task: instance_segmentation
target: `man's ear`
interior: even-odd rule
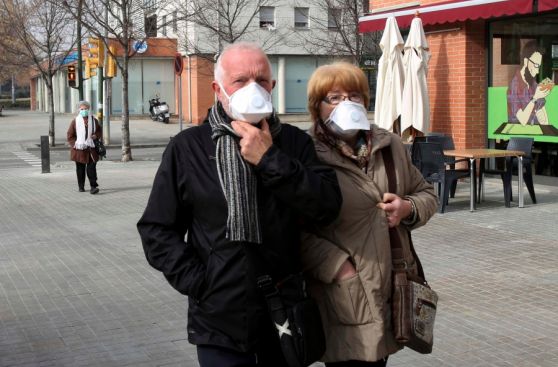
[[[212,80],[212,88],[215,94],[220,94],[220,87],[218,83],[214,80],[213,82]]]

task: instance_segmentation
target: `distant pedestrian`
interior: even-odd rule
[[[175,289],[188,297],[188,340],[197,346],[198,359],[201,367],[283,367],[287,365],[283,357],[277,330],[273,326],[266,301],[258,289],[256,281],[259,269],[265,269],[276,283],[301,270],[298,258],[302,222],[330,223],[336,216],[342,200],[334,171],[318,161],[311,138],[298,128],[280,123],[271,105],[271,91],[275,84],[269,60],[259,46],[249,43],[238,43],[226,47],[217,61],[213,86],[217,99],[205,123],[178,133],[168,145],[156,176],[147,206],[138,226],[147,259],[152,266],[160,271]]]
[[[102,139],[102,129],[97,119],[91,115],[90,107],[90,103],[86,101],[80,101],[78,105],[78,114],[71,122],[67,134],[67,140],[71,148],[71,160],[75,161],[78,184],[78,188],[80,192],[85,192],[85,179],[86,173],[89,180],[90,186],[90,194],[96,194],[99,192],[97,178],[96,164],[100,156],[96,153],[94,140]]]

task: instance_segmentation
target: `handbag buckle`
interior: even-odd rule
[[[394,260],[393,263],[393,267],[398,270],[403,269],[403,270],[407,270],[409,269],[406,260]]]
[[[258,277],[256,281],[258,289],[267,297],[274,296],[278,294],[279,293],[277,288],[274,284],[272,279],[270,275],[263,275]]]

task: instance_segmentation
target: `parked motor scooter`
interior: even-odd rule
[[[159,96],[157,96],[154,98],[149,100],[149,110],[150,116],[153,121],[158,121],[168,123],[170,118],[169,108],[166,102],[161,102]]]

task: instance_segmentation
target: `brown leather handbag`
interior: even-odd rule
[[[417,265],[418,275],[413,273],[404,259],[403,250],[399,233],[395,227],[389,229],[393,268],[392,289],[392,323],[395,339],[401,344],[423,354],[431,353],[433,345],[433,332],[438,296],[430,287],[425,279],[423,269],[412,242],[410,232],[407,231],[409,238],[410,248]],[[390,146],[381,150],[388,179],[389,191],[396,192],[396,176]]]

